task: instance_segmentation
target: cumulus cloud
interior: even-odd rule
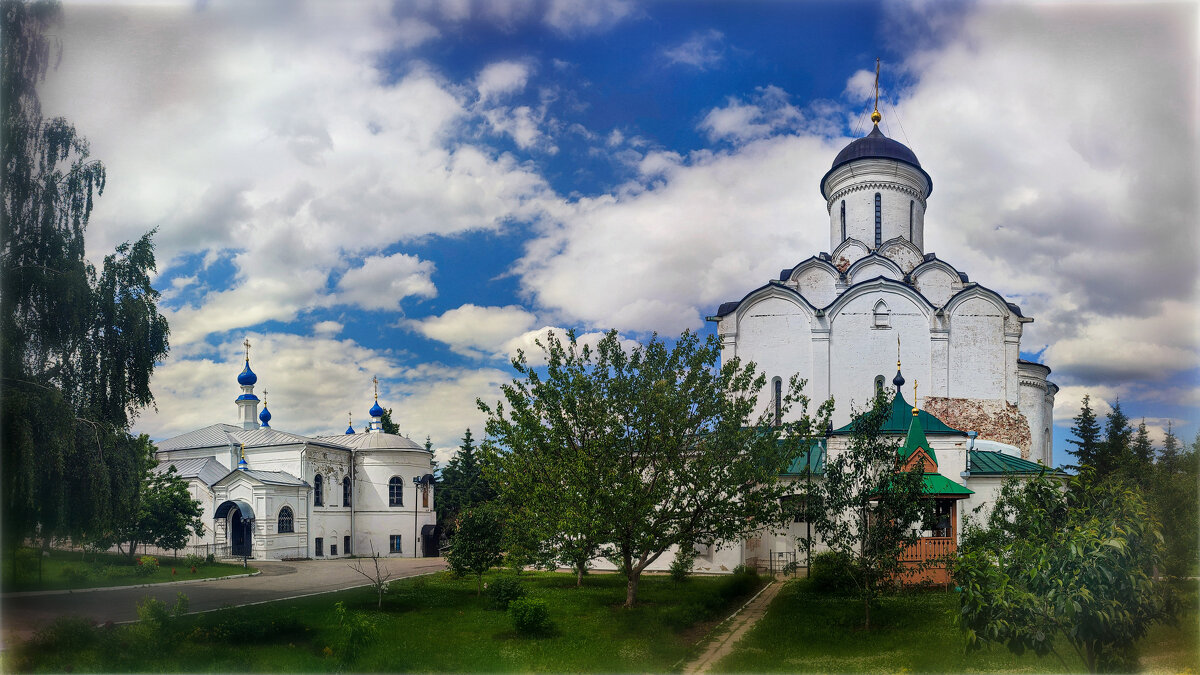
[[[725,55],[724,34],[714,29],[706,31],[693,33],[688,39],[677,45],[662,50],[663,57],[671,64],[688,66],[703,70],[713,67],[723,60]]]
[[[424,336],[447,344],[457,353],[477,358],[507,356],[509,351],[505,346],[510,340],[528,330],[536,321],[535,316],[519,306],[488,307],[466,304],[439,315],[406,323]]]
[[[530,75],[530,69],[526,64],[513,61],[504,61],[490,64],[484,68],[476,78],[475,85],[480,101],[487,101],[520,91],[526,86]]]
[[[833,111],[824,105],[810,106],[811,111],[808,116],[791,103],[788,93],[776,86],[758,87],[749,101],[732,96],[725,106],[711,109],[700,122],[698,128],[705,133],[711,142],[722,141],[743,142],[787,131],[803,131],[820,135],[836,136],[838,125],[828,113]]]
[[[338,282],[338,302],[345,304],[354,304],[366,309],[396,309],[404,298],[414,296],[427,298],[436,296],[437,292],[431,278],[435,268],[433,263],[414,256],[399,253],[389,256],[373,256],[365,259],[361,266],[347,271]]]
[[[575,34],[607,31],[623,20],[635,16],[636,6],[631,0],[550,0],[543,18],[545,24],[564,34]]]

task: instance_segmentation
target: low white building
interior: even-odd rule
[[[201,546],[221,557],[249,557],[261,559],[315,558],[373,554],[410,557],[436,556],[439,536],[434,509],[432,453],[411,439],[382,431],[383,409],[376,400],[369,412],[371,421],[361,433],[350,427],[342,434],[307,438],[270,427],[271,414],[265,405],[260,413],[254,389],[258,377],[251,371],[248,357],[238,380],[242,393],[236,398],[241,424],[214,424],[157,443],[158,472],[174,466],[202,506],[206,532],[188,543],[198,551]]]

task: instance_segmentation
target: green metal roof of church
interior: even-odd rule
[[[1028,460],[999,452],[992,451],[970,450],[970,474],[976,475],[1038,474],[1044,471],[1052,473],[1057,470]]]
[[[880,429],[880,433],[899,434],[907,434],[912,421],[912,406],[906,401],[901,393],[897,392],[893,400],[890,414]],[[933,415],[921,409],[918,415],[922,427],[926,435],[956,435],[967,436],[966,432],[950,427]],[[843,435],[852,434],[854,421],[850,423],[833,431],[832,434]]]
[[[814,439],[808,450],[794,460],[782,476],[803,476],[807,470],[812,475],[823,475],[826,448],[824,439]]]
[[[967,495],[974,494],[973,491],[959,484],[940,474],[925,474],[923,478],[923,493],[930,495]]]

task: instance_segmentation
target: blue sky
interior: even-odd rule
[[[432,440],[443,460],[466,427],[482,430],[474,398],[493,399],[510,374],[507,359],[548,327],[594,334],[611,326],[631,337],[710,329],[702,317],[828,245],[818,181],[839,148],[865,131],[874,58],[883,59],[884,131],[912,147],[937,184],[926,219],[926,248],[1018,304],[1037,321],[1026,327],[1021,350],[1051,366],[1058,385],[1056,461],[1082,394],[1121,403],[1158,433],[1170,422],[1190,441],[1200,417],[1196,295],[1197,14],[1194,4],[1081,6],[1052,3],[686,2],[636,3],[626,0],[433,0],[408,2],[93,5],[67,3],[63,62],[43,88],[45,112],[69,116],[109,168],[109,183],[88,231],[89,254],[96,257],[156,226],[163,306],[172,324],[172,354],[155,375],[156,410],[142,414],[137,427],[158,439],[234,416],[235,380],[245,336],[277,427],[301,433],[332,433],[365,420],[375,374],[405,433]]]

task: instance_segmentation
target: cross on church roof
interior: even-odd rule
[[[243,345],[245,349],[245,358],[248,362],[248,357],[249,351],[251,344],[247,336],[244,340]]]

